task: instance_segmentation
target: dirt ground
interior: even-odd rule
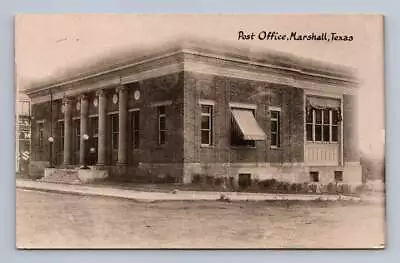
[[[119,199],[39,192],[24,190],[17,190],[16,201],[16,227],[17,247],[22,248],[363,248],[382,247],[385,242],[384,213],[384,206],[381,201],[355,202],[303,202],[285,201],[241,202],[229,203],[214,201],[187,201],[143,203]]]

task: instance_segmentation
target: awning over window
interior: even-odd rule
[[[308,99],[307,100],[310,105],[315,108],[320,108],[324,109],[329,108],[340,108],[340,100],[338,99],[327,98],[310,96],[306,98]]]
[[[266,136],[264,132],[259,126],[251,110],[239,109],[233,109],[232,112],[233,117],[235,121],[243,135],[243,139],[246,140],[254,140],[261,141],[266,140]]]

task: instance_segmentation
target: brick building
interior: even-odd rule
[[[207,44],[197,41],[184,41],[177,44],[165,45],[160,49],[154,49],[144,55],[135,56],[123,63],[31,88],[26,91],[32,101],[32,163],[43,168],[49,165],[51,148],[51,163],[58,169],[76,169],[87,162],[94,174],[98,171],[107,171],[109,176],[118,179],[139,177],[173,177],[180,182],[187,183],[200,176],[227,177],[237,182],[241,178],[276,179],[281,181],[298,182],[316,181],[323,183],[341,181],[351,184],[361,184],[361,177],[356,122],[356,83],[349,71],[344,68],[295,57],[291,55],[242,49],[216,44]],[[54,142],[48,142],[49,137],[54,138]]]

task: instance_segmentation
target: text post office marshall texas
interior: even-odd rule
[[[300,33],[298,32],[282,33],[275,31],[266,31],[264,30],[257,33],[256,32],[252,32],[238,31],[238,40],[270,40],[281,41],[279,40],[288,41],[292,40],[299,41],[305,40],[310,41],[347,41],[352,42],[355,36],[349,35],[341,34],[337,32],[322,32]]]

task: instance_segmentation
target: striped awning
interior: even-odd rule
[[[243,136],[244,141],[245,140],[252,140],[261,141],[266,140],[266,135],[262,129],[261,129],[256,120],[252,111],[251,110],[241,109],[232,109],[232,114],[235,121]]]
[[[309,102],[311,106],[315,108],[340,108],[340,101],[339,99],[327,98],[313,96],[312,96],[307,97],[308,104]]]

